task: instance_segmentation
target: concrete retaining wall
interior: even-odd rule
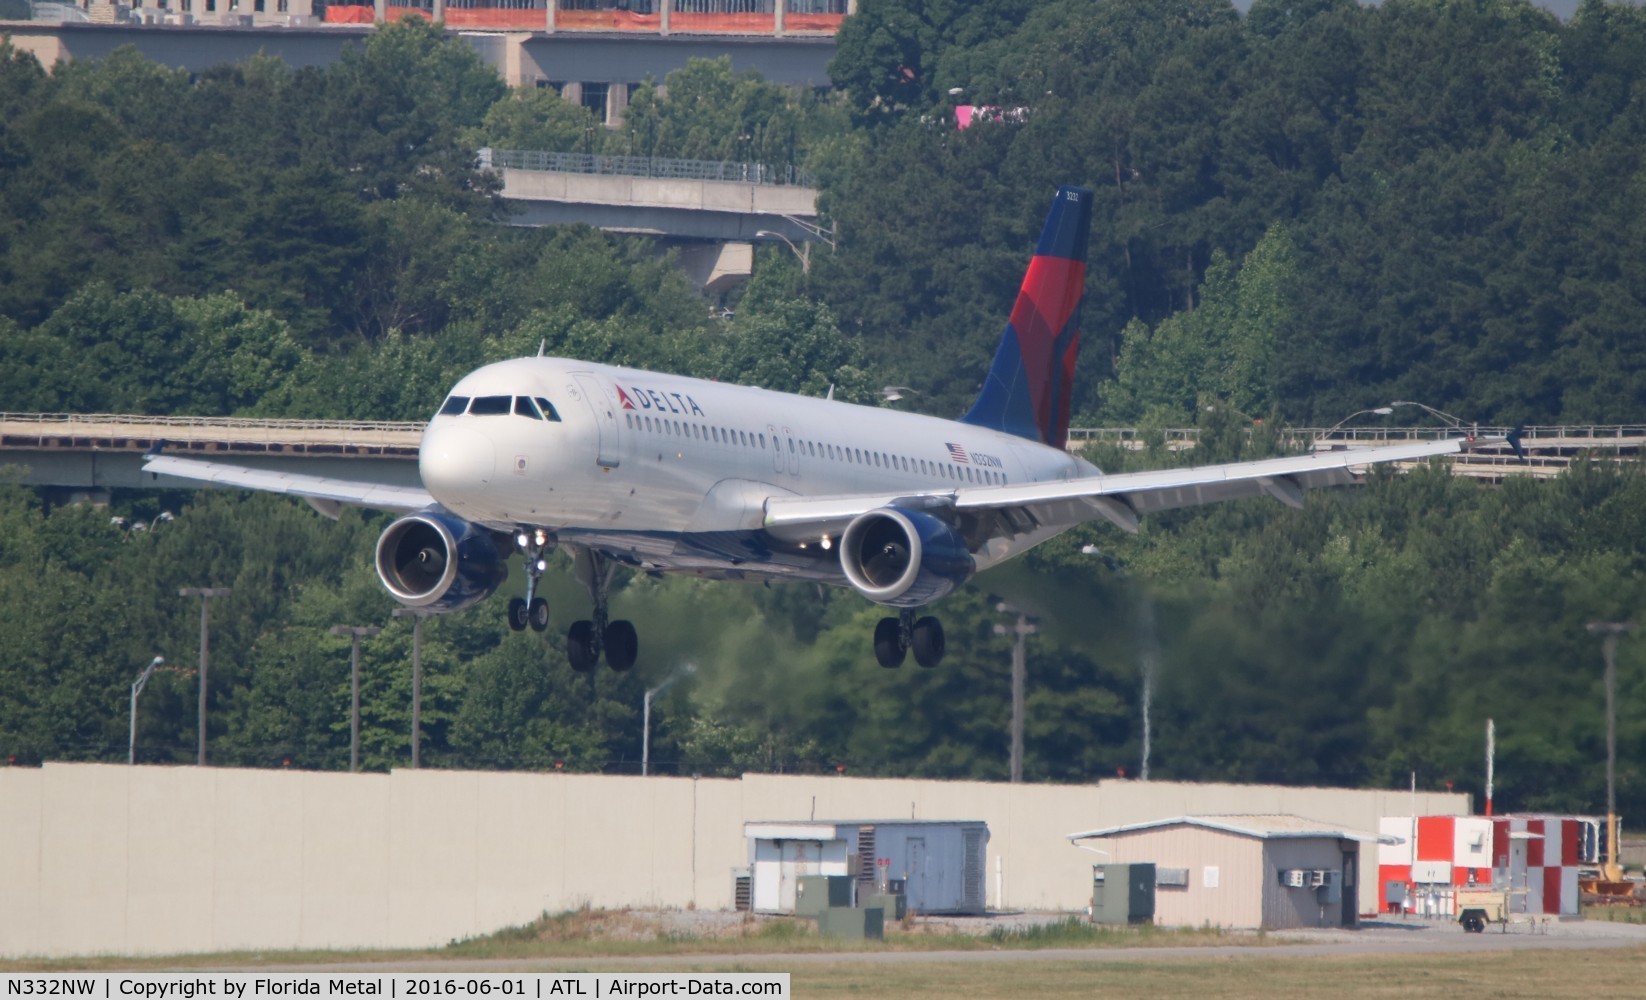
[[[1066,786],[751,775],[738,779],[646,778],[551,774],[402,771],[379,775],[50,763],[41,769],[0,768],[0,957],[162,954],[250,949],[420,947],[485,933],[575,906],[729,908],[732,867],[747,863],[743,821],[858,818],[982,819],[989,824],[988,898],[991,908],[1078,910],[1087,905],[1093,855],[1064,840],[1069,832],[1189,813],[1286,811],[1373,832],[1381,815],[1409,814],[1414,802],[1409,793],[1132,782]],[[1463,814],[1469,807],[1464,794],[1424,794],[1414,803],[1425,814]],[[1375,893],[1375,878],[1361,878],[1365,891]]]

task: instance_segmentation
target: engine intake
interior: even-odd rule
[[[381,582],[399,603],[436,612],[456,611],[467,608],[490,596],[508,576],[507,563],[487,530],[456,517],[435,513],[416,513],[397,520],[382,532],[376,547],[375,566]]]
[[[970,578],[976,570],[976,563],[957,531],[945,521],[924,512],[888,507],[861,514],[850,523],[841,538],[840,557],[843,570],[851,585],[870,600],[880,604],[901,607],[919,607],[939,599]]]

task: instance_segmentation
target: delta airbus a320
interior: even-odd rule
[[[375,546],[377,575],[397,602],[432,612],[460,611],[488,597],[504,583],[511,554],[523,555],[526,586],[507,606],[511,628],[547,630],[550,610],[537,591],[550,552],[564,547],[593,600],[593,617],[569,625],[566,650],[574,669],[627,669],[637,661],[638,637],[632,622],[608,619],[608,585],[617,566],[727,580],[814,581],[848,587],[893,611],[873,631],[874,657],[885,667],[900,666],[910,651],[921,666],[935,666],[945,654],[944,629],[925,609],[981,571],[1085,521],[1104,520],[1134,532],[1141,514],[1262,494],[1299,507],[1306,489],[1353,482],[1359,467],[1461,451],[1464,439],[1162,471],[1109,475],[1065,450],[1092,203],[1090,191],[1066,186],[1057,193],[979,398],[958,421],[562,358],[533,356],[487,365],[461,379],[425,428],[419,450],[420,489],[154,454],[145,470],[225,486],[303,496],[325,513],[344,503],[401,512]]]

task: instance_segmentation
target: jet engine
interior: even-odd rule
[[[382,583],[395,599],[405,605],[435,612],[457,611],[471,606],[491,595],[508,576],[507,562],[488,530],[448,514],[422,512],[399,518],[382,533],[376,546],[375,567]]]
[[[919,511],[887,507],[862,513],[850,523],[841,537],[840,558],[844,573],[851,584],[868,599],[880,604],[901,607],[919,607],[937,600],[972,577],[977,564],[956,529],[936,516]]]

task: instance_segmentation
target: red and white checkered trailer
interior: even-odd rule
[[[1579,912],[1578,869],[1598,863],[1601,822],[1597,817],[1516,814],[1497,817],[1427,816],[1383,818],[1379,833],[1402,839],[1403,843],[1379,846],[1380,911],[1385,912],[1417,912],[1435,916],[1455,916],[1455,890],[1472,886],[1504,888],[1510,890],[1510,913],[1572,916]]]

